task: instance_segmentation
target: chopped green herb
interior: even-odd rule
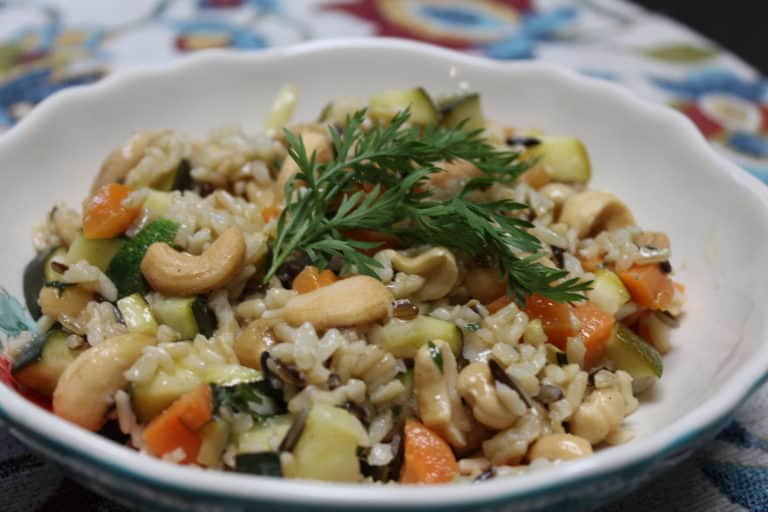
[[[284,406],[266,381],[260,381],[239,384],[232,386],[211,385],[214,402],[214,411],[223,406],[227,407],[234,413],[247,414],[258,420],[284,412]]]
[[[468,323],[466,327],[466,329],[470,331],[471,332],[475,332],[480,329],[480,324],[478,323]]]
[[[267,282],[293,253],[303,251],[318,267],[325,268],[333,258],[342,258],[345,272],[353,266],[361,273],[375,277],[380,263],[363,252],[380,246],[381,242],[357,241],[343,234],[351,230],[367,229],[395,236],[409,244],[444,245],[471,258],[493,254],[503,275],[508,275],[508,287],[520,303],[532,292],[560,302],[582,299],[590,284],[568,276],[566,271],[547,267],[537,262],[544,252],[538,239],[526,231],[533,226],[529,221],[509,214],[528,209],[526,205],[507,200],[476,204],[466,198],[470,192],[497,183],[512,183],[528,166],[513,152],[498,149],[485,141],[480,130],[466,131],[462,124],[454,128],[428,126],[424,128],[406,127],[411,113],[407,109],[397,114],[388,125],[376,123],[370,128],[363,128],[365,109],[348,118],[341,134],[329,126],[336,157],[323,165],[308,154],[302,138],[286,130],[290,156],[301,170],[286,184],[285,197],[290,198],[278,221],[270,266],[264,278]],[[440,171],[436,164],[451,159],[468,160],[485,174],[469,181],[458,196],[445,201],[437,200],[422,186],[430,174]],[[300,195],[292,193],[300,182],[306,186]]]
[[[434,363],[442,374],[443,370],[443,357],[441,352],[433,342],[429,340],[428,345],[428,349],[431,357]]]

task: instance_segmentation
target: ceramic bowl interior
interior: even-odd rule
[[[420,85],[436,95],[466,89],[481,92],[486,115],[508,125],[539,128],[551,134],[572,134],[585,141],[595,169],[592,187],[614,192],[628,204],[643,228],[668,232],[672,241],[675,277],[687,286],[686,317],[673,336],[674,349],[665,359],[664,378],[627,422],[638,438],[629,444],[604,450],[592,458],[512,479],[470,487],[388,489],[368,486],[341,486],[206,473],[149,459],[78,429],[34,407],[0,385],[0,408],[20,432],[30,432],[42,440],[54,438],[69,450],[86,451],[96,460],[162,484],[209,493],[303,504],[406,506],[467,505],[518,497],[546,489],[554,483],[585,481],[679,449],[723,420],[765,374],[768,367],[767,327],[762,305],[768,300],[764,255],[768,253],[768,200],[764,186],[712,152],[690,123],[670,110],[642,103],[615,86],[536,63],[501,64],[412,43],[369,40],[321,43],[254,54],[206,53],[165,69],[117,76],[95,86],[64,92],[41,106],[23,123],[0,139],[0,181],[6,194],[0,205],[5,249],[0,252],[1,284],[14,295],[21,298],[21,272],[33,253],[29,239],[30,227],[58,200],[78,206],[106,153],[137,130],[170,128],[201,136],[214,127],[235,123],[255,131],[261,126],[277,88],[289,81],[302,90],[295,120],[312,120],[330,98],[350,95],[363,97],[374,91]]]

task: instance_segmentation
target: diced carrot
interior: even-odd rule
[[[571,307],[566,303],[558,303],[539,295],[535,294],[527,297],[525,311],[530,319],[539,319],[548,338],[548,342],[553,344],[562,350],[565,350],[568,337],[575,336],[577,333],[575,322],[573,321]]]
[[[320,287],[327,286],[334,283],[338,280],[338,276],[334,272],[329,269],[325,269],[319,273],[318,280],[318,284]]]
[[[406,421],[405,430],[404,461],[400,479],[400,483],[419,484],[434,484],[451,482],[458,473],[458,465],[454,454],[449,444],[433,431],[418,421],[410,419]]]
[[[211,420],[213,406],[210,388],[206,383],[201,385],[181,396],[175,401],[159,416],[152,420],[143,432],[143,438],[151,453],[160,457],[179,448],[183,449],[185,453],[184,463],[191,463],[196,460],[202,441],[200,431],[204,425]]]
[[[502,295],[494,300],[487,304],[486,307],[491,314],[494,314],[508,305],[513,301],[508,295]]]
[[[270,206],[263,209],[262,208],[261,215],[264,223],[267,223],[274,219],[279,218],[282,212],[282,208],[277,206]]]
[[[588,272],[595,272],[600,269],[604,267],[604,261],[602,257],[598,257],[594,258],[589,259],[585,258],[580,258],[580,262],[584,271]]]
[[[297,274],[292,283],[292,288],[296,291],[301,294],[313,291],[320,287],[319,280],[319,272],[316,266],[306,266],[302,271]]]
[[[321,287],[330,285],[338,280],[338,276],[330,269],[326,269],[320,272],[317,267],[309,265],[305,267],[294,279],[292,283],[292,288],[300,294],[311,292]]]
[[[625,271],[618,273],[619,277],[630,293],[632,300],[642,307],[644,307],[655,310],[664,310],[670,305],[674,292],[674,285],[672,280],[655,264],[647,265],[636,265]]]
[[[586,350],[584,361],[585,368],[590,368],[597,364],[602,359],[605,347],[611,336],[615,320],[613,316],[598,306],[590,302],[586,302],[573,307],[573,313],[581,323],[578,334],[583,340]]]
[[[397,249],[400,245],[400,241],[396,236],[372,230],[364,229],[356,229],[343,231],[342,234],[348,238],[354,240],[368,242],[381,242],[378,246],[372,249],[364,249],[360,251],[365,254],[372,255],[378,251],[384,249]]]
[[[534,189],[538,189],[546,185],[551,181],[551,176],[542,165],[536,165],[525,172],[517,179],[521,182],[525,183]]]
[[[131,208],[123,205],[123,201],[134,191],[129,187],[116,183],[111,183],[97,189],[91,197],[84,203],[83,224],[83,234],[85,238],[94,239],[112,238],[123,234],[139,214],[141,209],[137,207]]]

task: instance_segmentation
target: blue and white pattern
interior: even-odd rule
[[[0,130],[9,128],[47,96],[67,87],[97,81],[107,74],[146,65],[162,65],[189,52],[212,47],[226,47],[247,51],[315,39],[344,36],[395,36],[421,40],[501,60],[536,58],[567,65],[592,76],[622,83],[640,95],[674,107],[690,117],[716,149],[768,183],[768,82],[751,68],[688,29],[622,1],[602,2],[583,0],[343,0],[134,0],[130,2],[105,2],[98,0],[45,1],[8,0],[0,2]],[[768,511],[768,387],[764,387],[736,413],[735,418],[718,437],[673,471],[620,502],[606,508],[605,512],[645,512],[649,510]],[[77,486],[55,465],[30,452],[0,427],[0,493],[3,512],[79,510],[120,511],[124,508]],[[35,326],[18,302],[0,289],[0,339]]]

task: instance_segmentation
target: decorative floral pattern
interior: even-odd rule
[[[72,0],[68,2],[9,0],[0,2],[0,130],[9,128],[46,97],[66,87],[93,82],[108,74],[138,66],[166,63],[192,51],[215,47],[251,50],[321,38],[345,36],[388,36],[409,38],[503,60],[538,58],[570,66],[584,73],[623,84],[649,99],[670,105],[688,116],[717,149],[768,183],[768,82],[753,70],[684,27],[625,2],[599,2],[591,0],[353,0],[138,0],[106,3],[101,0]],[[670,508],[690,510],[692,498],[714,510],[768,511],[768,434],[763,417],[768,407],[768,393],[764,389],[700,456],[675,475],[672,485],[662,482],[610,509],[623,512],[646,510],[659,502],[655,495],[669,490]],[[14,498],[9,510],[28,510],[37,506],[59,484],[60,474],[52,467],[27,453],[0,431],[0,494]],[[16,300],[0,289],[0,338],[17,335],[20,330],[34,328],[34,323]],[[51,510],[69,509],[82,498],[103,510],[122,509],[65,482],[47,503]],[[0,380],[9,379],[7,360],[0,358]],[[50,484],[44,491],[36,487],[42,471]],[[18,494],[23,486],[30,492]]]

